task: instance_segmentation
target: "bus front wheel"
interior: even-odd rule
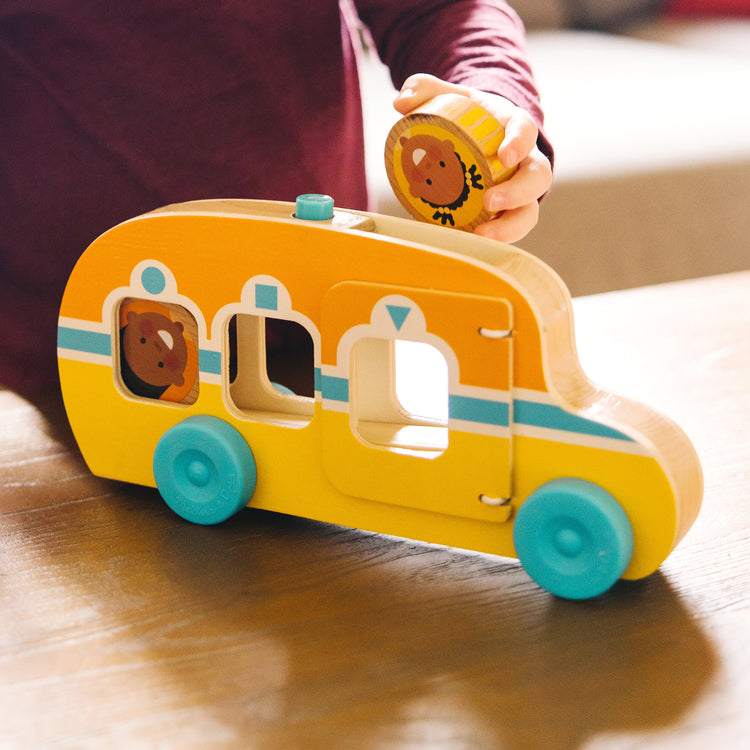
[[[244,439],[234,427],[216,417],[200,415],[188,418],[169,429],[158,442],[153,459],[153,469],[157,488],[170,508],[181,517],[194,523],[206,525],[216,524],[226,520],[248,504],[255,490],[256,468],[252,452]]]
[[[598,485],[581,479],[565,478],[551,481],[536,489],[519,508],[514,524],[513,536],[517,555],[528,574],[541,586],[557,596],[569,599],[588,599],[605,592],[619,579],[631,561],[634,541],[631,524],[623,508],[611,494]]]

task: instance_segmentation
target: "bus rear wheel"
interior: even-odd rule
[[[158,442],[153,459],[153,469],[157,487],[165,501],[173,511],[186,520],[203,525],[217,524],[229,518],[248,504],[255,490],[257,472],[253,455],[246,442],[236,429],[222,420],[212,416],[198,415],[186,419],[169,429]]]
[[[581,479],[565,478],[548,482],[533,492],[519,508],[514,524],[513,536],[517,555],[528,574],[541,586],[559,597],[578,600],[592,598],[605,592],[620,578],[632,559],[634,539],[631,524],[623,508],[611,494],[598,485]]]

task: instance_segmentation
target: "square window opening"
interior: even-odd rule
[[[311,420],[314,408],[315,378],[315,354],[312,336],[304,326],[294,321],[248,314],[236,314],[229,319],[227,327],[228,358],[227,365],[228,394],[231,405],[244,416],[254,419],[279,422],[289,426],[304,426]]]
[[[352,415],[352,428],[361,440],[374,446],[429,458],[433,458],[443,453],[448,446],[448,367],[446,359],[436,347],[426,343],[400,340],[396,341],[366,338],[356,343],[352,355],[352,369],[354,388]]]
[[[134,298],[126,298],[120,304],[117,318],[119,331],[117,351],[117,365],[118,381],[124,393],[135,397],[185,405],[193,404],[197,400],[199,391],[199,359],[198,332],[196,320],[185,308],[174,304]]]

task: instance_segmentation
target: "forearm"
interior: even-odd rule
[[[543,133],[543,115],[528,59],[523,26],[514,11],[502,0],[458,0],[450,3],[437,0],[357,0],[357,9],[363,22],[368,26],[382,59],[390,69],[394,84],[399,88],[407,77],[415,72],[429,73],[441,79],[501,95],[528,112],[537,124],[541,134],[539,144],[542,151],[551,159],[553,151]]]

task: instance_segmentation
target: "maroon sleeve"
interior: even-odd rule
[[[67,278],[79,254],[97,235],[124,220],[167,203],[211,197],[261,198],[291,200],[303,192],[331,192],[342,207],[367,208],[361,111],[353,48],[343,33],[338,1],[138,0],[112,4],[111,0],[27,0],[0,3],[0,384],[26,393],[56,383],[57,312]]]
[[[71,267],[89,242],[112,225],[166,203],[206,197],[257,197],[292,200],[300,192],[332,192],[341,206],[364,208],[367,203],[359,94],[350,39],[341,26],[339,1],[253,2],[246,0],[135,0],[113,4],[107,0],[28,0],[0,4],[0,384],[28,392],[55,382],[57,309]],[[542,120],[523,45],[523,30],[515,14],[500,0],[358,0],[357,7],[399,85],[410,73],[425,72],[504,95]]]
[[[516,13],[502,0],[357,0],[357,8],[361,19],[369,29],[382,60],[390,69],[394,85],[399,89],[408,76],[415,73],[429,73],[445,80],[503,96],[530,113],[543,133],[543,115],[527,52],[524,28]],[[545,136],[540,135],[540,147],[551,159],[552,149]]]

